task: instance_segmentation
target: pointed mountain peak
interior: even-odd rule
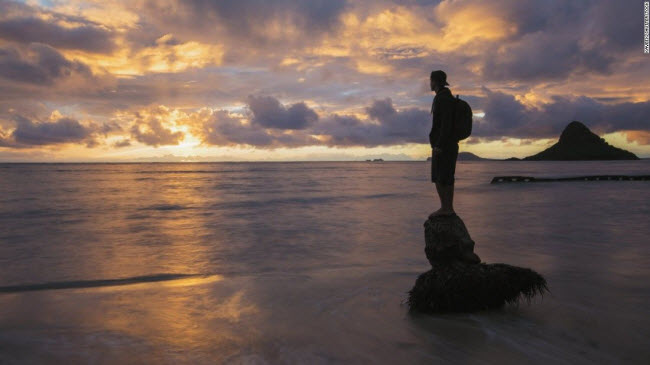
[[[576,143],[593,142],[600,142],[601,138],[597,135],[590,131],[590,129],[582,123],[574,120],[567,125],[561,134],[559,141],[561,143],[571,143],[578,142]]]
[[[543,151],[531,156],[525,157],[524,160],[638,160],[639,158],[631,152],[609,145],[605,140],[596,134],[590,131],[588,127],[582,123],[574,120],[565,127],[557,143]]]

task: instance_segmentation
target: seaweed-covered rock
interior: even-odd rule
[[[530,269],[513,266],[502,263],[489,264],[483,263],[473,251],[475,243],[471,238],[461,218],[455,215],[430,216],[424,224],[425,232],[425,254],[433,268],[420,275],[416,281],[415,285],[409,292],[408,304],[411,311],[440,313],[441,312],[465,312],[497,308],[507,303],[516,303],[524,297],[530,304],[531,298],[537,294],[543,295],[544,291],[548,291],[546,281],[542,276]]]
[[[529,303],[533,296],[537,294],[543,295],[545,290],[548,291],[546,281],[542,276],[530,269],[513,266],[501,263],[489,264],[484,263],[472,264],[456,261],[446,264],[436,264],[428,271],[420,275],[416,281],[415,286],[409,291],[408,304],[412,311],[435,313],[448,312],[466,312],[498,308],[507,303],[511,304],[518,303],[520,299],[526,299]]]
[[[473,252],[475,243],[471,238],[463,221],[456,213],[452,215],[446,215],[430,216],[424,224],[425,240],[425,254],[432,266],[437,263],[446,262],[457,259],[470,263],[481,263],[480,258]]]

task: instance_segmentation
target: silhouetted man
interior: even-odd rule
[[[459,146],[453,134],[453,113],[455,102],[450,90],[446,85],[449,85],[446,80],[446,73],[440,70],[431,72],[430,79],[431,90],[436,92],[432,105],[432,116],[433,123],[429,138],[432,149],[431,170],[431,181],[435,183],[441,204],[441,208],[431,214],[431,216],[456,214],[453,208],[453,197],[455,177],[455,169]]]

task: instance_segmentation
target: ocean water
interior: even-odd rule
[[[650,160],[633,161],[548,162],[520,161],[458,161],[453,205],[476,243],[475,251],[484,262],[526,266],[545,276],[551,293],[516,306],[468,314],[410,315],[405,300],[418,275],[430,269],[424,253],[424,221],[439,205],[428,162],[159,163],[117,164],[0,164],[0,364],[142,363],[147,364],[189,363],[280,364],[380,363],[393,364],[541,364],[646,363],[650,357],[650,181],[586,181],[504,184],[489,184],[494,175],[564,176],[606,174],[650,174]]]

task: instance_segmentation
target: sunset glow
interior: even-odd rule
[[[577,119],[611,144],[644,157],[650,157],[650,79],[647,55],[643,55],[642,9],[612,1],[590,2],[581,7],[562,2],[495,1],[490,3],[471,1],[236,1],[98,1],[92,0],[0,1],[0,162],[205,161],[360,160],[379,157],[389,160],[425,160],[431,153],[427,135],[431,127],[429,73],[438,68],[446,71],[452,93],[470,102],[475,116],[472,137],[460,143],[460,150],[491,158],[523,157],[540,151],[556,141],[566,124]]]

